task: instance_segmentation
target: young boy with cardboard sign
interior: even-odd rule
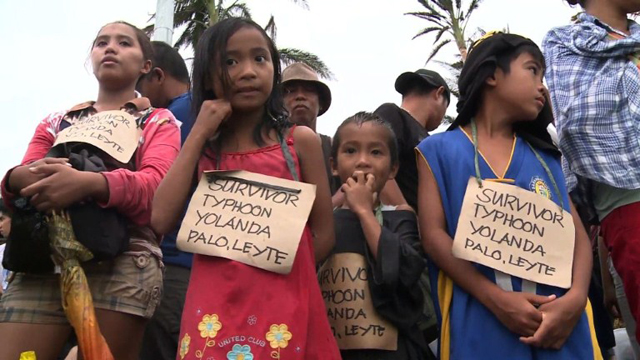
[[[601,357],[588,318],[590,311],[587,296],[592,261],[588,238],[568,197],[557,151],[545,129],[553,118],[542,81],[545,62],[540,50],[531,40],[513,34],[491,33],[474,44],[465,63],[459,82],[460,100],[457,106],[459,114],[449,131],[429,137],[418,146],[420,228],[423,245],[430,258],[434,300],[441,327],[439,359],[592,359]]]

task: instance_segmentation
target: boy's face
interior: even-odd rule
[[[495,91],[498,98],[515,118],[523,121],[535,120],[544,106],[546,99],[544,95],[543,76],[543,65],[529,53],[523,53],[510,63],[510,71],[508,74],[498,68],[495,73]]]
[[[169,101],[167,101],[163,95],[163,86],[164,74],[161,69],[156,67],[151,70],[151,73],[141,78],[136,85],[136,90],[141,93],[141,95],[148,98],[153,107],[165,108],[169,105]]]
[[[7,238],[9,234],[11,225],[11,218],[2,212],[0,210],[0,237],[2,237]]]
[[[392,179],[397,171],[397,166],[391,168],[391,157],[389,148],[387,142],[389,135],[388,130],[381,125],[370,122],[364,122],[361,126],[354,123],[349,123],[340,130],[340,144],[337,154],[337,159],[332,159],[333,175],[338,176],[343,184],[348,178],[352,177],[355,171],[362,171],[365,175],[370,174],[374,175],[375,179],[375,191],[379,193],[389,179]]]

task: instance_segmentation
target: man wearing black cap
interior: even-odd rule
[[[440,125],[450,101],[450,91],[444,79],[436,72],[424,69],[420,69],[414,72],[405,72],[398,77],[395,83],[395,88],[402,96],[402,103],[401,108],[392,103],[385,103],[375,110],[375,113],[391,125],[397,137],[400,162],[399,170],[395,180],[390,180],[385,187],[381,195],[382,201],[387,204],[395,205],[406,203],[417,210],[417,194],[418,178],[414,148],[433,130]]]

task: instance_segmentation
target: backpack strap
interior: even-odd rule
[[[297,170],[295,164],[292,154],[287,142],[282,133],[278,132],[278,136],[280,141],[280,145],[282,150],[285,161],[294,181],[301,181]],[[295,128],[295,126],[291,130],[291,134]]]

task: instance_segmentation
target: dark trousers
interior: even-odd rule
[[[175,360],[178,349],[178,340],[180,332],[181,317],[190,275],[190,269],[174,265],[166,264],[165,268],[163,297],[161,302],[146,328],[143,340],[140,356],[140,360]]]

